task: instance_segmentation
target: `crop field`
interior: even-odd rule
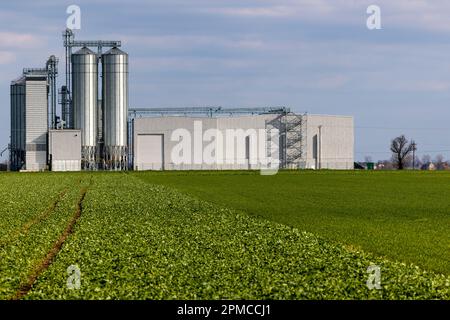
[[[439,234],[449,222],[445,214],[448,207],[442,194],[448,192],[450,175],[392,174],[387,176],[374,174],[312,172],[292,173],[282,172],[277,176],[270,177],[251,172],[180,172],[168,173],[142,173],[0,174],[0,299],[450,299],[450,278],[445,270],[448,254],[444,249],[439,256],[429,249],[429,241],[438,247],[450,249],[445,234]],[[366,284],[368,277],[367,268],[372,265],[380,266],[382,290],[369,290]],[[403,234],[417,229],[423,232],[408,234],[411,249],[400,256]],[[73,265],[81,271],[79,287],[68,286]],[[397,190],[397,195],[387,202],[389,190]],[[400,225],[393,240],[388,240],[389,233]],[[421,182],[423,199],[416,199]],[[406,198],[410,200],[409,211],[405,210]],[[353,216],[356,221],[347,226]],[[421,228],[414,225],[421,220]],[[365,181],[370,183],[362,189]]]
[[[182,172],[147,173],[137,175],[146,181],[165,185],[204,200],[249,214],[311,232],[330,241],[356,247],[390,259],[418,265],[426,269],[445,274],[450,274],[450,178],[450,172],[349,171],[345,172],[327,171],[318,172],[304,171],[296,172],[281,172],[273,176],[262,176],[257,172],[216,172],[196,173]]]

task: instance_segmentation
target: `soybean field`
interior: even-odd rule
[[[281,172],[277,177],[264,177],[255,172],[85,173],[0,174],[0,299],[24,299],[450,299],[450,279],[443,266],[448,263],[446,253],[441,253],[442,262],[431,255],[415,259],[412,251],[404,256],[389,255],[389,248],[396,253],[395,241],[389,242],[383,233],[373,233],[374,246],[367,245],[370,241],[357,239],[364,225],[362,219],[371,211],[373,221],[390,222],[396,218],[373,210],[373,204],[380,206],[384,200],[370,202],[364,198],[365,190],[359,191],[363,200],[350,203],[350,197],[337,201],[343,189],[357,193],[351,186],[354,173],[317,172],[313,173]],[[446,222],[446,201],[441,199],[437,189],[427,189],[428,195],[442,200],[425,211],[426,203],[411,199],[417,210],[412,213],[404,209],[397,219],[428,219],[422,228],[425,248],[428,226],[433,224],[437,231],[432,235],[438,235]],[[450,175],[420,176],[399,175],[384,179],[388,188],[423,179],[446,190]],[[367,282],[371,265],[381,269],[381,290],[371,289]],[[296,200],[291,203],[292,210],[287,210],[287,195],[294,185],[299,186],[291,197],[302,199],[303,207]],[[344,215],[345,209],[352,210],[352,216],[339,220],[337,216]],[[331,197],[335,200],[335,209],[326,209]],[[443,234],[436,245],[445,247],[446,239]],[[306,188],[307,179],[315,183],[311,191]],[[397,196],[402,205],[409,192]],[[359,228],[351,236],[342,237],[353,228]],[[430,212],[428,217],[417,217],[422,212]],[[375,250],[376,243],[382,243],[380,250]],[[348,223],[353,216],[356,222]]]

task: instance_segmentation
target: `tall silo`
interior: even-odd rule
[[[45,74],[38,72],[26,71],[20,79],[12,82],[11,87],[11,165],[11,170],[19,170],[24,169],[32,171],[36,171],[45,170],[47,163],[47,142],[48,120],[48,79]]]
[[[115,47],[102,55],[102,76],[103,85],[102,87],[103,117],[104,163],[106,169],[115,170],[124,170],[128,167],[127,160],[127,128],[128,106],[128,54]]]
[[[25,162],[25,77],[11,83],[11,136],[10,151],[11,171],[20,170]]]
[[[16,126],[17,130],[16,135],[17,142],[16,146],[17,168],[22,169],[25,163],[26,141],[26,83],[25,81],[16,87],[16,117],[15,115],[16,122]]]
[[[12,170],[16,170],[16,155],[18,135],[17,130],[18,130],[16,122],[17,116],[17,107],[16,103],[17,95],[17,89],[18,85],[14,83],[11,84],[10,97],[11,104],[10,113],[10,131],[11,129],[10,136],[10,161]]]
[[[74,129],[81,129],[82,147],[82,168],[92,170],[96,168],[97,128],[97,114],[98,92],[98,62],[97,55],[88,48],[84,47],[72,55],[72,97],[73,119]]]

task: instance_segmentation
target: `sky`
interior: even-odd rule
[[[206,106],[241,107],[289,106],[291,110],[313,114],[354,115],[355,133],[355,160],[362,160],[368,155],[374,160],[388,159],[390,139],[402,134],[416,141],[419,156],[441,154],[450,160],[450,2],[446,0],[239,0],[87,0],[52,0],[29,1],[16,0],[0,2],[0,152],[9,142],[10,82],[20,76],[24,67],[43,67],[47,58],[53,54],[60,58],[60,86],[64,78],[62,31],[66,28],[67,6],[74,4],[81,8],[81,30],[75,31],[77,40],[122,40],[122,49],[130,54],[130,107],[183,107]],[[381,30],[369,30],[366,23],[369,16],[367,7],[376,4],[381,10]]]

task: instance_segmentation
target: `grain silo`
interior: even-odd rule
[[[20,79],[16,80],[11,83],[11,131],[10,158],[11,170],[41,171],[46,169],[47,161],[48,102],[48,79],[45,69],[25,69],[23,75]]]
[[[12,171],[20,170],[25,162],[25,107],[26,109],[25,100],[26,93],[25,90],[26,85],[24,78],[11,83],[11,122],[10,165]]]
[[[127,128],[128,106],[128,54],[115,47],[102,55],[102,82],[103,124],[103,132],[104,148],[103,152],[105,169],[114,170],[123,170],[127,169]]]
[[[98,59],[96,54],[86,47],[84,47],[72,55],[72,76],[73,94],[72,98],[73,108],[73,118],[74,128],[81,130],[82,146],[82,168],[89,170],[97,169],[97,161],[96,157],[97,151],[97,114],[98,92]]]

